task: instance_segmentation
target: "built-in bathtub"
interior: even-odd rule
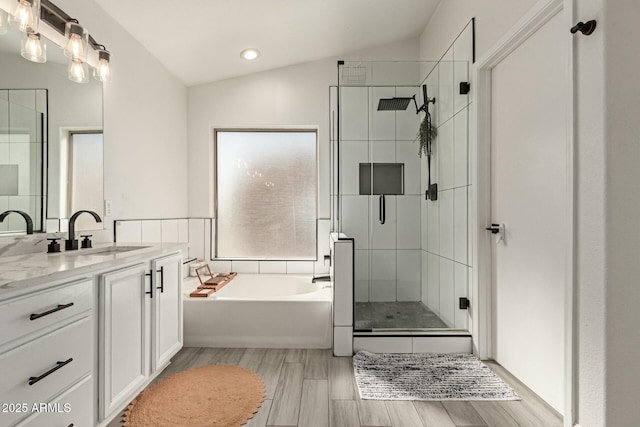
[[[311,275],[259,274],[239,274],[235,279],[215,294],[207,298],[192,298],[187,295],[198,285],[197,280],[184,280],[184,346],[260,348],[330,348],[332,336],[332,290],[329,282],[311,283]]]

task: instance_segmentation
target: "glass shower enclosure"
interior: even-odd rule
[[[333,229],[355,239],[354,332],[402,333],[420,331],[438,334],[469,330],[470,316],[467,308],[471,267],[468,240],[468,203],[470,186],[468,168],[468,109],[470,102],[467,89],[471,50],[463,33],[441,61],[425,62],[392,61],[344,62],[338,64],[338,86],[331,89],[332,149],[333,179],[332,188]],[[428,113],[434,130],[428,157],[424,151],[420,154],[420,128]],[[427,195],[430,182],[432,191]]]

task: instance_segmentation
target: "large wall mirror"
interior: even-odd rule
[[[81,209],[93,210],[103,217],[103,138],[102,83],[92,80],[85,84],[74,83],[67,78],[67,59],[59,46],[43,38],[47,51],[47,63],[33,63],[20,56],[20,41],[26,35],[11,27],[8,33],[0,36],[0,212],[11,209],[26,211],[33,219],[35,232],[47,232],[66,231],[67,220],[72,213]],[[0,235],[26,232],[25,221],[18,215],[9,215],[0,226]],[[101,229],[104,223],[96,223],[90,216],[79,216],[75,230]]]

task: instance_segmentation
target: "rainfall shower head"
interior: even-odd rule
[[[414,98],[410,97],[395,97],[391,98],[381,98],[378,105],[377,110],[380,111],[395,111],[406,110],[409,104]]]

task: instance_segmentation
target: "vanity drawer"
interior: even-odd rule
[[[93,377],[89,376],[81,381],[49,404],[45,410],[34,414],[26,420],[16,427],[67,427],[71,425],[75,427],[90,427],[94,424],[93,419]]]
[[[93,304],[94,287],[92,279],[84,278],[73,282],[66,286],[6,301],[0,304],[0,346],[17,338],[50,326],[92,308]]]
[[[30,408],[34,403],[48,402],[52,398],[90,372],[93,366],[93,350],[94,346],[93,331],[93,317],[86,317],[67,326],[52,332],[47,335],[0,355],[0,402],[6,403],[25,404]],[[0,412],[0,426],[11,425],[18,420],[24,417],[25,413],[5,412]]]

